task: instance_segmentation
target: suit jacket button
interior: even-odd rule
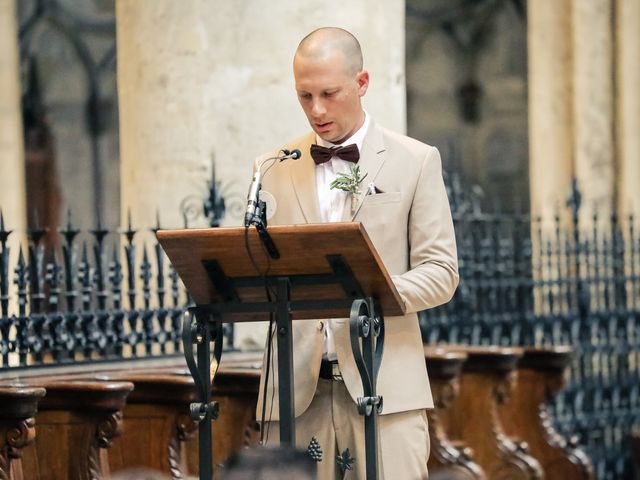
[[[322,332],[324,329],[324,322],[320,321],[318,324],[318,331]]]

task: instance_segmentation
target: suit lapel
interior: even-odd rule
[[[353,221],[363,203],[367,191],[367,187],[370,183],[374,183],[377,176],[386,158],[385,149],[382,132],[372,120],[363,142],[361,155],[358,164],[362,173],[367,175],[361,185],[356,207],[353,213],[351,211],[351,203],[350,199],[347,200],[343,214],[342,221]]]
[[[307,223],[321,223],[321,218],[316,185],[315,164],[310,154],[310,146],[315,140],[315,133],[311,132],[308,136],[305,137],[299,147],[302,154],[301,158],[292,162],[290,171],[292,184],[300,207]]]

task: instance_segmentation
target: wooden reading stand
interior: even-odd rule
[[[295,445],[294,404],[291,320],[334,318],[344,318],[350,310],[350,331],[352,350],[363,384],[363,397],[358,399],[358,412],[365,417],[366,464],[367,480],[378,479],[377,450],[377,414],[382,410],[382,398],[376,394],[376,379],[382,357],[384,338],[383,315],[395,316],[404,314],[403,302],[363,226],[359,223],[332,223],[268,227],[268,232],[279,253],[279,259],[269,258],[255,229],[239,227],[205,229],[159,230],[157,237],[194,301],[195,307],[189,308],[183,323],[183,344],[186,360],[199,392],[200,402],[191,405],[191,416],[199,422],[200,479],[211,480],[211,420],[217,416],[217,405],[211,401],[210,343],[214,343],[214,355],[219,364],[221,354],[223,322],[266,321],[274,314],[277,334],[279,387],[280,438],[283,445]],[[255,262],[254,266],[247,251],[247,244]],[[273,294],[268,296],[266,285]],[[193,344],[198,352],[194,356]]]

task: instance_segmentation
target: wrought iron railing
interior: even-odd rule
[[[568,209],[549,221],[524,215],[487,215],[471,207],[454,214],[455,219],[461,281],[454,298],[449,304],[421,313],[421,324],[424,340],[429,343],[444,342],[472,344],[518,346],[571,345],[575,351],[566,388],[557,396],[552,408],[557,429],[581,445],[594,463],[598,480],[630,478],[632,469],[628,435],[634,429],[640,429],[640,241],[638,220],[632,216],[621,219],[614,214],[581,216],[579,194],[575,191]]]
[[[36,228],[28,232],[29,247],[12,251],[8,245],[11,232],[7,230],[0,213],[0,370],[20,367],[157,356],[180,352],[180,333],[181,317],[187,301],[187,295],[177,275],[157,243],[135,245],[134,238],[137,233],[130,225],[125,232],[110,231],[98,225],[94,231],[82,233],[69,222],[60,232],[59,246],[45,248],[42,240],[45,230]]]

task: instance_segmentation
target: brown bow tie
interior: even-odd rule
[[[329,148],[314,144],[312,144],[310,151],[311,155],[316,165],[318,165],[329,161],[334,156],[346,161],[357,163],[360,157],[359,151],[356,144],[352,144],[347,146],[341,147],[334,146]]]

